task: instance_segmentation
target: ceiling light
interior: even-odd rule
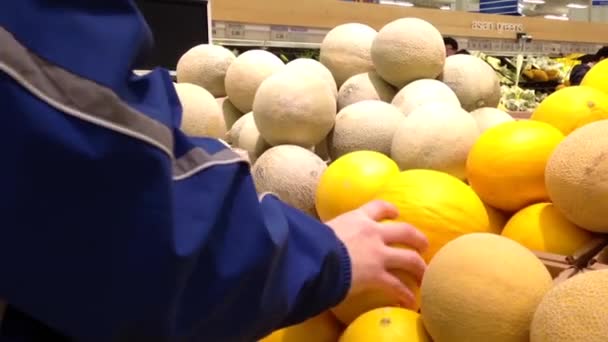
[[[439,8],[442,10],[451,10],[451,6],[447,5],[444,5]]]
[[[564,15],[558,16],[560,15],[545,15],[544,17],[545,19],[556,20],[568,21],[570,19],[566,16]]]
[[[413,3],[405,1],[391,0],[381,0],[380,3],[380,4],[385,5],[394,5],[406,7],[413,7],[414,5]]]
[[[545,4],[545,0],[523,0],[524,3],[533,4]]]
[[[577,9],[584,9],[588,7],[588,5],[575,3],[570,3],[566,5],[568,8]]]

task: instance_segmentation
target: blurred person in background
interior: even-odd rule
[[[448,57],[457,53],[459,49],[459,47],[458,43],[454,38],[450,37],[445,37],[443,38],[446,52],[446,56],[448,56]]]
[[[580,85],[587,72],[597,63],[603,60],[608,57],[608,46],[604,46],[594,55],[585,55],[580,58],[581,63],[573,67],[570,74],[569,81],[571,86]]]

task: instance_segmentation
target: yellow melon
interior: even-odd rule
[[[547,201],[548,195],[544,178],[547,162],[554,150],[564,137],[558,129],[546,123],[529,120],[521,120],[501,124],[485,131],[474,144],[467,159],[467,178],[472,187],[484,202],[498,209],[508,212],[514,212],[532,204]]]
[[[284,328],[276,331],[258,342],[309,342],[312,338],[316,342],[337,342],[343,329],[340,324],[330,312],[325,312],[299,324]]]
[[[257,192],[261,194],[267,192],[273,193],[290,205],[316,217],[315,202],[315,195],[321,176],[328,166],[318,156],[309,150],[295,145],[281,145],[270,148],[259,157],[254,164],[251,171]]]
[[[461,179],[466,179],[466,160],[471,148],[479,136],[479,130],[476,122],[470,114],[458,106],[442,102],[433,103],[429,102],[417,108],[404,119],[396,129],[392,143],[390,155],[395,160],[402,170],[415,169],[431,169],[445,172]]]
[[[179,83],[174,85],[182,107],[181,128],[186,135],[197,137],[205,137],[224,138],[226,134],[226,128],[222,112],[214,97],[208,91],[201,87],[190,83]]]
[[[424,325],[434,341],[503,342],[519,342],[528,341],[532,319],[536,308],[552,285],[552,277],[541,261],[528,249],[509,239],[495,234],[475,233],[462,236],[446,244],[429,264],[422,283],[421,290],[422,303],[421,312]]]
[[[432,342],[424,327],[419,314],[415,312],[401,308],[389,307],[375,309],[368,312],[357,318],[346,330],[338,342],[395,342],[399,341],[410,342]]]
[[[366,25],[357,23],[347,23],[335,27],[325,36],[322,42],[320,50],[320,62],[326,66],[332,73],[339,88],[347,79],[353,76],[362,73],[373,71],[374,67],[371,58],[371,45],[378,31]]]
[[[594,88],[582,86],[572,86],[556,91],[543,100],[533,113],[531,119],[548,123],[559,129],[563,134],[567,135],[576,129],[588,123],[603,119],[608,119],[608,94]]]
[[[503,212],[489,205],[484,202],[484,206],[488,215],[490,223],[490,231],[497,234],[501,234],[505,226],[509,219],[509,217]]]
[[[592,67],[585,75],[581,83],[582,86],[588,86],[602,91],[608,94],[608,80],[605,75],[608,75],[608,59],[604,59]]]
[[[272,75],[262,83],[256,94],[253,106],[254,118],[257,126],[264,139],[272,145],[292,144],[310,148],[321,142],[328,134],[334,126],[336,113],[336,100],[330,89],[320,77],[292,69],[283,71]]]
[[[490,107],[485,107],[477,109],[471,112],[471,114],[476,121],[480,131],[482,133],[491,128],[506,122],[511,122],[515,120],[511,115],[502,110],[496,108]]]
[[[381,153],[373,151],[355,151],[347,154],[333,161],[322,175],[316,193],[316,208],[321,221],[327,221],[349,211],[356,209],[374,199],[380,189],[390,177],[399,174],[399,167],[388,157]]]
[[[225,82],[226,92],[231,101],[243,114],[252,111],[255,94],[264,80],[275,73],[282,70],[285,66],[281,59],[268,51],[260,50],[250,50],[238,56],[236,60],[231,64],[226,73]]]
[[[546,167],[546,184],[549,196],[557,209],[561,212],[571,221],[581,227],[594,232],[608,233],[608,176],[608,120],[601,120],[579,128],[569,135],[555,150]]]
[[[355,103],[344,108],[337,114],[334,128],[329,135],[327,140],[331,158],[336,159],[348,153],[361,150],[368,150],[380,152],[384,154],[389,155],[391,151],[391,146],[396,129],[404,118],[404,115],[396,108],[390,104],[380,101],[370,100]]]
[[[386,82],[375,72],[368,72],[366,73],[358,74],[348,79],[340,88],[338,96],[338,111],[352,104],[367,100],[378,100],[390,103],[396,93],[396,89]]]
[[[562,255],[571,255],[585,244],[592,240],[594,236],[590,232],[586,231],[567,220],[551,203],[539,203],[527,207],[516,213],[508,222],[504,228],[502,235],[520,243],[530,249],[536,251],[552,253]]]
[[[371,47],[371,55],[376,70],[381,77],[394,86],[401,88],[415,80],[428,78],[433,79],[440,75],[446,58],[445,53],[445,46],[440,32],[429,22],[416,18],[402,18],[387,24],[380,30],[375,38]]]
[[[424,104],[441,102],[460,108],[460,103],[455,93],[445,84],[435,79],[421,79],[412,82],[402,88],[392,100],[392,104],[398,108],[407,116],[416,109]]]
[[[229,67],[236,58],[233,52],[221,46],[212,44],[201,44],[190,49],[179,58],[176,68],[176,78],[179,83],[192,83],[204,88],[216,97],[226,97],[225,80],[226,73]]]
[[[457,95],[463,108],[469,112],[484,107],[497,107],[500,101],[501,97],[500,81],[493,68],[483,60],[477,57],[470,55],[458,54],[450,56],[446,59],[444,68],[440,79],[450,87]]]
[[[579,274],[557,285],[547,293],[535,312],[531,327],[530,342],[573,342],[577,341],[592,342],[605,342],[608,336],[608,325],[606,321],[608,314],[608,306],[606,293],[608,293],[608,269],[598,271],[590,271]]]
[[[442,172],[431,170],[407,170],[389,179],[375,198],[394,204],[399,210],[399,216],[397,220],[411,224],[423,232],[429,240],[430,245],[427,251],[423,256],[426,261],[430,261],[436,252],[449,241],[464,234],[475,232],[492,232],[488,215],[483,203],[470,187],[457,178]]]

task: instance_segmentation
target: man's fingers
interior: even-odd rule
[[[411,275],[418,284],[421,283],[424,273],[426,270],[426,264],[421,256],[416,251],[407,249],[400,248],[386,247],[385,265],[387,269],[393,269],[406,272]]]
[[[391,222],[389,223],[384,223],[380,224],[380,234],[382,235],[383,239],[386,244],[400,244],[415,249],[421,253],[424,253],[428,248],[429,242],[426,236],[420,231],[414,227],[405,223]]]
[[[385,272],[381,280],[384,285],[385,285],[387,290],[394,295],[398,299],[401,306],[406,308],[413,309],[416,303],[416,299],[413,290],[410,289],[404,284],[395,276],[389,272]]]
[[[395,219],[398,215],[398,209],[393,205],[385,201],[375,200],[364,205],[359,209],[362,211],[370,218],[375,221],[379,221],[387,219]]]

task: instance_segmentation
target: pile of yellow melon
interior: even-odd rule
[[[258,193],[273,192],[291,205],[324,222],[377,198],[393,203],[401,210],[398,220],[412,224],[428,236],[431,248],[422,256],[430,264],[421,284],[416,284],[406,275],[398,275],[419,297],[415,308],[395,308],[397,300],[386,293],[368,292],[349,298],[334,308],[303,323],[274,332],[264,342],[318,341],[322,342],[403,341],[534,341],[606,341],[607,335],[608,273],[601,271],[582,273],[555,287],[551,275],[534,252],[570,255],[608,230],[608,60],[595,65],[580,86],[564,88],[545,98],[529,120],[517,120],[497,108],[500,96],[499,80],[490,66],[476,57],[464,55],[446,57],[441,34],[430,23],[414,18],[403,18],[387,24],[379,31],[357,22],[341,25],[329,32],[322,44],[320,61],[302,58],[286,64],[266,50],[252,50],[237,56],[219,46],[201,45],[187,52],[178,63],[176,89],[184,110],[181,125],[187,135],[223,138],[234,148],[244,150],[252,164],[252,174]]]

